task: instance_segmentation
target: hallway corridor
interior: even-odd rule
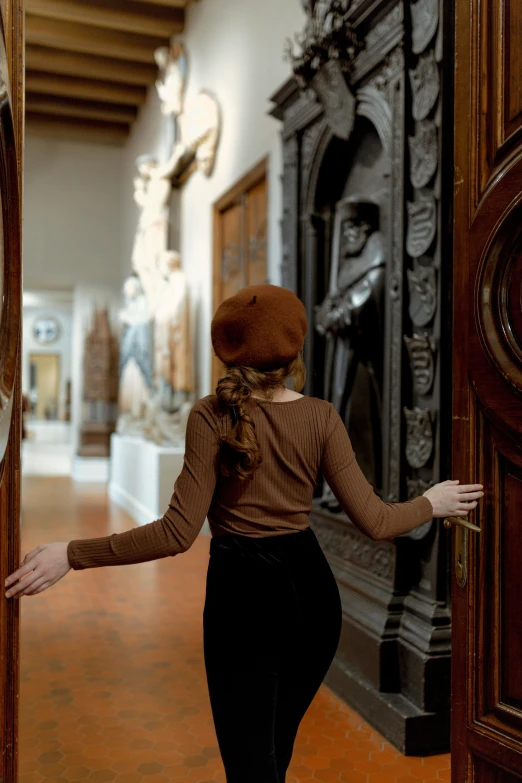
[[[85,780],[94,783],[166,783],[182,780],[200,783],[225,782],[212,723],[202,654],[202,617],[209,538],[201,535],[186,555],[136,565],[70,572],[61,582],[40,595],[22,598],[21,616],[20,783],[66,783]],[[449,780],[449,755],[423,759],[403,757],[328,690],[323,686],[301,725],[288,782],[315,780],[332,783],[438,783]],[[104,488],[73,484],[68,478],[24,478],[22,490],[22,556],[41,543],[99,536],[128,529],[134,524],[126,514],[108,503]]]

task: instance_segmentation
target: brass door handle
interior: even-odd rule
[[[456,579],[458,586],[462,588],[466,586],[468,570],[468,530],[480,533],[481,528],[471,523],[464,518],[450,517],[444,519],[444,525],[447,529],[455,525],[454,554],[454,563]]]
[[[471,523],[464,518],[450,517],[444,519],[444,526],[449,529],[454,525],[456,526],[460,526],[479,533],[481,532],[481,528]]]

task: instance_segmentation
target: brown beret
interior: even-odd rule
[[[211,337],[214,351],[224,364],[249,366],[261,370],[273,369],[286,365],[296,358],[303,345],[307,330],[307,320],[305,307],[296,295],[288,289],[270,284],[260,284],[243,288],[238,293],[222,302],[215,313],[211,326]]]

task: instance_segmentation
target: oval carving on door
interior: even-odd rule
[[[486,249],[482,259],[478,277],[476,308],[481,339],[486,351],[505,381],[513,388],[522,393],[522,206],[519,202],[508,217],[502,221],[500,230],[495,234]]]
[[[9,435],[14,399],[14,392],[21,321],[21,256],[18,178],[18,166],[11,104],[9,95],[6,53],[0,36],[0,209],[1,213],[0,226],[0,483],[2,479],[6,451]]]

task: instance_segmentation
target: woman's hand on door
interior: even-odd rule
[[[481,484],[460,485],[459,480],[448,480],[437,484],[422,494],[429,499],[433,507],[433,516],[439,518],[452,517],[464,517],[477,506],[478,500],[484,496],[483,487]]]
[[[26,555],[20,567],[5,579],[6,598],[19,598],[23,595],[33,595],[42,592],[60,580],[71,568],[67,554],[67,543],[57,542],[38,546]]]

